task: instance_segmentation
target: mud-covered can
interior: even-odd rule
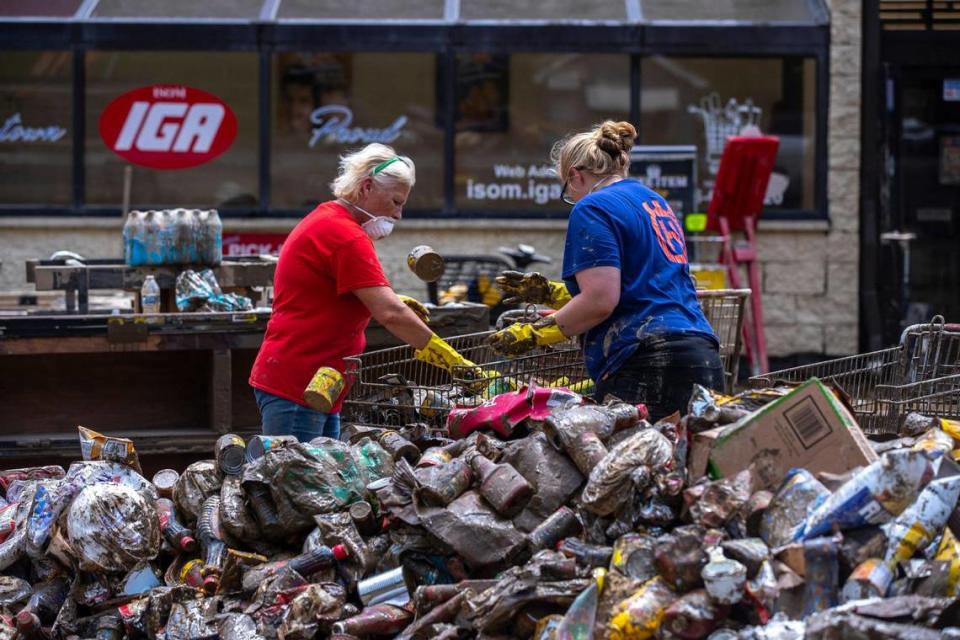
[[[552,549],[558,542],[569,536],[577,535],[582,529],[582,525],[573,510],[566,506],[562,506],[528,534],[528,546],[534,551],[548,548]]]
[[[152,481],[157,490],[161,498],[172,498],[174,488],[180,475],[176,470],[170,469],[161,469],[154,474]]]
[[[314,374],[304,391],[303,398],[310,408],[323,413],[330,413],[345,387],[345,381],[340,372],[330,367],[321,367]]]
[[[894,578],[893,573],[886,562],[878,558],[871,558],[858,565],[848,578],[841,593],[842,602],[885,596]]]
[[[411,271],[421,280],[428,283],[437,282],[442,276],[445,269],[445,265],[442,256],[431,247],[427,245],[419,245],[411,250],[407,257],[407,264]]]
[[[224,434],[217,441],[215,445],[215,459],[218,467],[225,475],[238,475],[242,471],[245,461],[245,456],[246,444],[242,437],[235,434]]]
[[[263,456],[266,452],[276,448],[290,444],[296,444],[298,440],[296,436],[288,435],[275,435],[271,436],[263,435],[258,435],[252,437],[247,441],[245,455],[246,462],[251,462]]]

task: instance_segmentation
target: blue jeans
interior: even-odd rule
[[[262,420],[262,431],[264,435],[293,435],[301,442],[307,442],[319,436],[323,436],[338,439],[340,432],[340,416],[336,413],[322,413],[291,401],[255,388],[254,393]]]

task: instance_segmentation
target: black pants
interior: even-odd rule
[[[724,390],[724,373],[718,350],[712,341],[700,336],[673,335],[648,337],[621,368],[597,383],[596,399],[602,402],[608,394],[630,403],[644,403],[649,410],[651,423],[678,411],[685,415],[694,383],[720,391]]]

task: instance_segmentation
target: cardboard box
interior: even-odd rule
[[[688,456],[688,464],[687,468],[688,480],[688,484],[692,484],[707,474],[707,470],[710,454],[715,443],[720,434],[728,427],[726,426],[719,426],[702,432],[696,433],[691,435],[690,449]]]
[[[804,468],[816,475],[821,472],[842,473],[858,466],[864,466],[875,460],[877,456],[851,414],[831,391],[816,378],[812,378],[787,395],[748,415],[716,436],[709,458],[708,473],[712,478],[729,477],[756,462],[758,488],[776,489],[789,469],[796,467]]]

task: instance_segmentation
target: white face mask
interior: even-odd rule
[[[386,216],[376,216],[355,204],[350,203],[352,206],[366,215],[371,218],[360,226],[370,238],[375,241],[385,238],[391,234],[394,227],[395,222],[393,218]]]

